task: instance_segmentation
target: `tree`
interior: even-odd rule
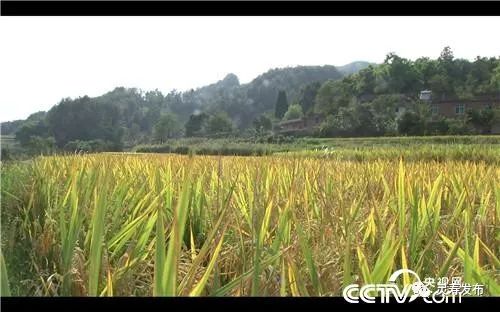
[[[55,138],[58,147],[62,147],[70,141],[79,140],[85,141],[99,139],[106,141],[112,142],[113,149],[121,148],[124,131],[128,122],[125,115],[128,110],[128,105],[133,106],[133,100],[123,102],[121,101],[113,101],[114,95],[107,95],[100,98],[91,98],[86,96],[73,100],[69,99],[65,99],[51,109],[47,114],[47,120],[51,133]],[[126,93],[135,98],[136,93]]]
[[[285,120],[289,120],[301,118],[304,116],[302,109],[302,107],[298,104],[294,104],[290,106],[288,110],[285,114],[283,118]]]
[[[259,118],[254,119],[253,123],[254,127],[257,132],[258,133],[262,133],[266,131],[268,131],[272,129],[272,121],[270,117],[265,114],[263,114],[258,117]]]
[[[497,90],[498,93],[500,89],[500,60],[498,60],[497,63],[496,67],[493,70],[490,80],[490,88],[494,90]]]
[[[232,132],[233,129],[233,125],[231,120],[227,114],[227,113],[223,112],[219,112],[214,115],[210,116],[207,123],[207,132],[210,134],[227,133]]]
[[[438,60],[438,69],[440,73],[436,74],[440,76],[438,82],[439,80],[445,89],[441,92],[444,94],[454,95],[455,90],[454,86],[458,83],[457,78],[462,77],[457,72],[457,67],[454,61],[454,56],[452,51],[450,47],[446,46],[442,51]]]
[[[166,95],[165,100],[167,107],[171,112],[177,115],[180,121],[185,122],[189,117],[198,107],[197,100],[194,91],[192,90],[183,93],[173,90]]]
[[[406,111],[398,120],[398,131],[400,134],[413,136],[418,135],[423,135],[425,130],[424,122],[420,115],[414,112],[410,111]]]
[[[422,88],[426,89],[430,88],[429,80],[437,73],[437,61],[431,60],[427,57],[422,57],[418,59],[413,63],[414,70],[415,70],[420,84]]]
[[[16,133],[25,122],[24,120],[13,120],[15,121],[1,122],[0,125],[2,135],[11,135]]]
[[[146,102],[147,102],[149,106],[154,107],[162,108],[164,105],[165,98],[162,93],[158,90],[157,89],[155,90],[146,92],[144,96]]]
[[[280,90],[278,94],[278,95],[275,107],[275,117],[281,120],[287,111],[288,109],[288,102],[286,94],[284,90]]]
[[[409,106],[400,96],[396,95],[379,95],[372,100],[369,104],[371,109],[373,113],[373,123],[376,129],[377,133],[384,134],[391,134],[393,135],[397,133],[397,125],[396,121],[397,115],[396,111],[401,107]]]
[[[443,117],[439,117],[434,120],[427,122],[426,129],[426,134],[431,135],[445,135],[449,133],[450,127],[449,123],[447,119]]]
[[[467,123],[474,127],[480,134],[486,134],[491,133],[492,128],[495,122],[496,117],[493,109],[486,108],[488,109],[476,110],[467,110]]]
[[[298,101],[298,102],[302,108],[302,110],[306,115],[312,111],[314,107],[315,101],[318,91],[321,86],[322,85],[318,82],[314,82],[314,83],[309,84],[302,88],[299,94]]]
[[[341,107],[347,107],[352,99],[356,96],[353,86],[354,82],[352,78],[345,78],[340,81],[328,81],[323,84],[318,91],[315,103],[314,109],[315,113],[322,114],[326,115],[331,114],[335,115]]]
[[[154,134],[155,140],[161,142],[159,143],[163,143],[169,138],[171,138],[178,134],[180,129],[180,126],[176,116],[172,113],[168,113],[161,116],[159,120],[154,127]]]
[[[423,130],[423,135],[429,135],[430,125],[430,124],[432,120],[432,113],[430,105],[428,105],[428,103],[418,100],[414,102],[413,103],[413,111],[417,114],[419,119],[422,124]]]
[[[31,136],[28,143],[27,142],[26,146],[30,154],[34,155],[35,154],[44,154],[46,155],[52,153],[55,149],[55,138],[51,137]]]
[[[454,57],[454,56],[453,52],[449,46],[445,46],[440,54],[439,61],[445,62],[449,62],[453,61]]]
[[[320,125],[319,128],[319,132],[320,136],[325,137],[331,136],[335,134],[335,131],[337,127],[337,122],[336,116],[329,114],[325,119]]]
[[[374,90],[376,86],[376,78],[374,68],[371,64],[367,68],[360,70],[357,74],[356,88],[356,92],[359,94],[370,94],[374,93]]]
[[[320,126],[320,130],[323,135],[330,136],[352,137],[376,135],[379,135],[374,120],[373,112],[369,103],[358,103],[353,101],[348,107],[341,107],[335,115],[330,115]]]
[[[21,146],[26,147],[29,145],[31,138],[35,136],[42,137],[48,137],[48,129],[44,121],[30,121],[23,124],[15,133],[16,139],[20,144]]]
[[[399,56],[391,52],[386,58],[384,63],[387,65],[388,73],[390,78],[389,81],[389,90],[393,93],[406,93],[417,90],[421,88],[418,84],[418,80],[417,73],[414,69],[411,61],[407,59],[399,57]]]
[[[190,115],[189,120],[186,122],[185,127],[185,134],[187,137],[200,136],[204,134],[205,133],[205,129],[209,116],[205,113],[202,113],[198,114],[194,114]]]

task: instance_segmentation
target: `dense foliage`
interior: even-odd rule
[[[417,99],[421,90],[432,90],[434,99],[457,99],[461,100],[472,99],[478,96],[488,95],[496,97],[500,96],[500,58],[477,57],[473,62],[461,59],[455,59],[451,50],[447,46],[436,61],[424,57],[413,61],[400,57],[393,53],[389,54],[383,64],[376,66],[370,66],[340,80],[326,82],[318,90],[314,108],[315,112],[326,116],[321,129],[322,134],[328,136],[356,136],[392,134],[415,135],[473,133],[488,133],[495,123],[499,123],[498,112],[468,112],[463,120],[445,120],[431,116],[430,107]],[[404,113],[397,112],[403,107]],[[464,125],[456,125],[460,122]]]
[[[364,151],[339,149],[315,152],[311,155],[288,155],[256,157],[183,156],[179,155],[100,154],[39,157],[30,162],[2,165],[1,193],[2,263],[2,296],[339,296],[347,284],[386,283],[391,273],[400,268],[409,268],[421,276],[462,277],[465,283],[484,285],[484,296],[498,296],[500,292],[498,277],[498,173],[499,149],[493,150],[488,145],[478,146],[463,159],[447,158],[464,155],[464,147],[458,144],[438,149],[416,138],[406,141],[408,148],[392,150],[386,146]],[[412,277],[398,279],[398,285],[415,282]],[[493,155],[496,163],[481,161]],[[424,156],[432,155],[440,161]]]

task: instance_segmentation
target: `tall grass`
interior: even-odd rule
[[[0,250],[0,273],[1,275],[0,280],[1,278],[0,287],[0,296],[4,296],[3,297],[11,295],[10,290],[8,275],[3,255]]]
[[[234,157],[159,155],[100,155],[42,157],[29,164],[2,166],[2,210],[2,232],[14,233],[2,242],[2,294],[28,295],[151,296],[246,296],[317,296],[340,295],[346,284],[384,282],[398,268],[411,268],[422,277],[463,276],[468,282],[486,284],[486,294],[499,296],[498,223],[500,212],[500,168],[492,162],[452,161],[407,161],[403,158],[353,161],[339,159],[280,156],[260,157]],[[20,247],[18,251],[7,247],[13,244]],[[401,283],[409,283],[409,276],[404,276]],[[21,269],[15,263],[29,263]],[[14,175],[23,179],[15,182]]]

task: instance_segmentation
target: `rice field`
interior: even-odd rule
[[[2,295],[67,296],[340,296],[344,286],[351,284],[384,283],[395,269],[410,268],[422,277],[459,276],[469,283],[485,285],[485,295],[500,295],[499,227],[500,209],[500,168],[497,161],[437,160],[408,161],[403,158],[374,157],[361,161],[330,157],[308,157],[313,155],[278,155],[259,157],[163,155],[159,154],[93,154],[83,155],[40,157],[31,162],[2,165]]]

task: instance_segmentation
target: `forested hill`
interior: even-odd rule
[[[139,144],[164,143],[167,139],[183,137],[228,137],[241,136],[259,139],[269,136],[283,135],[283,131],[272,126],[281,122],[306,117],[313,117],[318,124],[307,135],[330,137],[380,136],[385,135],[432,135],[489,133],[500,124],[500,57],[477,57],[473,60],[455,58],[450,48],[446,46],[437,59],[422,57],[412,61],[390,52],[382,64],[369,64],[365,62],[356,62],[337,68],[333,66],[301,66],[269,70],[248,83],[241,84],[236,74],[229,74],[221,80],[210,85],[184,92],[172,91],[165,95],[158,91],[144,91],[120,87],[99,97],[91,98],[86,96],[75,99],[64,99],[46,113],[40,112],[23,121],[2,124],[2,134],[15,133],[17,141],[24,146],[34,146],[33,150],[39,150],[38,146],[54,146],[68,150],[120,150],[125,146],[131,147]],[[433,99],[470,101],[481,97],[496,98],[482,109],[462,111],[450,116],[431,111],[431,106],[419,100],[418,93],[423,90],[431,90]],[[286,133],[286,135],[297,135],[301,133]]]
[[[183,99],[183,107],[175,106],[174,112],[184,121],[195,111],[201,111],[209,113],[226,112],[239,129],[244,129],[252,125],[252,120],[262,114],[273,110],[275,105],[278,93],[281,90],[286,92],[289,101],[293,102],[297,101],[301,88],[312,83],[322,83],[328,80],[338,80],[344,76],[335,66],[326,66],[302,66],[272,69],[245,84],[240,84],[238,77],[234,74],[229,74],[221,81],[198,89],[179,94],[179,98]]]
[[[150,142],[154,124],[158,121],[160,115],[170,113],[175,115],[176,122],[182,126],[192,114],[204,113],[211,115],[222,112],[229,115],[236,129],[244,129],[252,126],[253,119],[262,114],[273,110],[279,90],[284,90],[291,101],[296,100],[301,88],[312,83],[322,83],[328,80],[338,80],[344,75],[334,66],[298,66],[272,69],[246,84],[240,84],[238,77],[234,74],[229,74],[221,80],[210,85],[184,92],[172,91],[165,95],[156,90],[144,92],[137,89],[119,87],[99,97],[91,98],[86,96],[75,99],[64,99],[47,112],[47,119],[39,117],[45,117],[45,112],[37,113],[27,119],[1,123],[2,135],[14,134],[21,130],[18,136],[21,141],[27,141],[32,134],[50,132],[60,147],[74,140],[87,140],[100,139],[108,141],[120,137],[128,144],[133,144]],[[21,129],[23,125],[28,126]]]
[[[284,91],[287,95],[289,101],[293,103],[297,101],[302,87],[312,83],[322,83],[328,80],[338,80],[344,75],[334,66],[326,66],[303,66],[269,70],[269,71],[257,77],[247,85],[243,86],[248,98],[255,109],[256,110],[254,116],[267,111],[273,110],[276,103],[278,92],[280,90]]]
[[[353,74],[356,73],[361,70],[366,68],[371,65],[375,65],[377,64],[367,62],[365,61],[356,61],[345,65],[337,67],[337,70],[341,72],[342,74],[347,75]]]

